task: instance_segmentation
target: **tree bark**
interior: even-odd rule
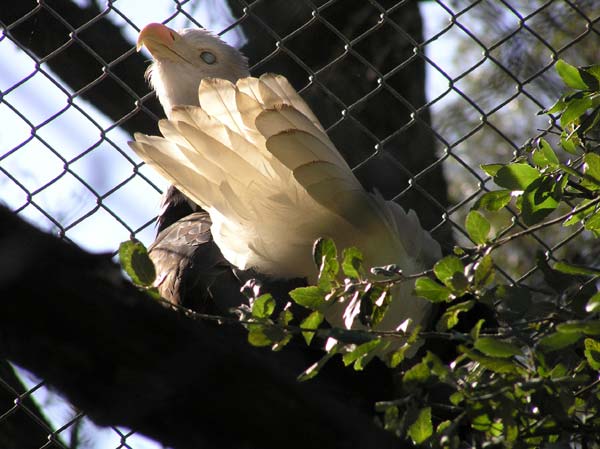
[[[129,427],[174,448],[299,448],[316,447],[339,448],[387,448],[397,444],[395,438],[375,425],[370,415],[362,412],[349,401],[335,395],[323,381],[298,383],[294,377],[305,367],[294,358],[249,346],[245,341],[245,332],[239,325],[217,325],[188,318],[159,304],[124,280],[118,267],[105,255],[93,255],[36,229],[2,207],[0,211],[0,355],[40,376],[99,425],[116,425]]]

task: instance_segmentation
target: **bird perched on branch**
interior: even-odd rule
[[[137,154],[210,216],[212,237],[225,259],[240,270],[250,269],[277,279],[302,278],[314,283],[318,275],[311,254],[314,241],[321,237],[331,237],[339,248],[355,246],[363,252],[365,266],[396,264],[408,275],[429,268],[440,255],[439,245],[421,226],[414,211],[405,212],[396,202],[387,201],[378,194],[366,192],[329,138],[315,115],[285,78],[280,75],[266,74],[258,78],[249,77],[246,59],[236,50],[205,30],[186,29],[178,33],[160,24],[150,24],[139,33],[138,46],[146,46],[155,59],[147,74],[169,119],[158,122],[163,137],[136,134],[131,146]],[[427,319],[431,309],[428,302],[412,295],[413,282],[403,282],[392,290],[393,299],[384,317],[376,326],[377,330],[410,330]],[[359,301],[346,298],[327,308],[325,315],[330,325],[351,329],[364,328],[358,317],[360,309]]]

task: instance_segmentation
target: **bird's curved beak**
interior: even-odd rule
[[[154,58],[164,58],[173,59],[177,57],[180,59],[184,59],[174,47],[181,38],[181,37],[177,32],[162,24],[158,23],[150,23],[142,29],[138,37],[136,48],[139,52],[144,45]]]

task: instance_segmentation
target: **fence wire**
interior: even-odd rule
[[[135,38],[141,27],[151,21],[161,21],[172,27],[203,26],[217,31],[232,44],[249,48],[253,75],[275,70],[289,77],[305,96],[363,183],[418,211],[423,222],[448,250],[456,242],[469,245],[462,223],[473,202],[492,185],[479,164],[510,161],[529,139],[543,135],[552,140],[554,123],[536,113],[552,104],[562,91],[552,66],[560,57],[575,65],[598,63],[599,7],[596,1],[491,1],[443,0],[422,2],[402,1],[216,1],[211,2],[164,0],[144,9],[135,1],[81,2],[62,1],[8,2],[0,8],[0,61],[0,200],[35,224],[93,251],[112,251],[131,236],[151,244],[160,194],[167,185],[138,160],[126,144],[134,131],[153,132],[161,112],[142,77],[148,58],[135,52]],[[114,447],[119,448],[157,447],[125,429],[95,429],[85,418],[84,411],[75,410],[29,374],[6,364],[0,367],[0,435],[31,428],[31,447],[54,448]],[[536,253],[548,258],[564,256],[566,244],[578,238],[579,259],[590,260],[598,253],[581,228],[538,233],[517,244],[506,246],[495,260],[509,282],[535,287],[540,278],[535,262]],[[507,209],[505,221],[493,225],[507,234],[522,226]]]

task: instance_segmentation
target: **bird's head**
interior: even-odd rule
[[[166,114],[170,117],[171,107],[178,105],[198,105],[198,88],[203,78],[220,78],[235,82],[240,78],[249,76],[247,59],[236,49],[230,46],[219,38],[208,31],[203,29],[184,29],[177,32],[159,23],[151,23],[143,28],[138,36],[137,46],[138,52],[144,45],[153,57],[153,62],[149,67],[146,73],[151,85],[155,90]]]

